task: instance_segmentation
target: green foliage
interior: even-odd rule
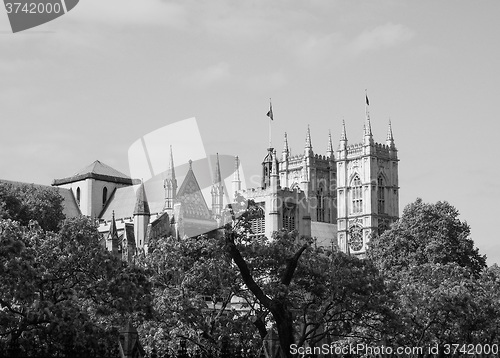
[[[192,346],[196,346],[205,351],[216,350],[222,337],[229,337],[233,343],[238,341],[241,347],[251,348],[255,346],[255,329],[249,319],[249,309],[241,309],[247,302],[233,302],[236,295],[243,297],[242,288],[236,270],[233,266],[220,241],[216,239],[201,236],[197,238],[185,238],[181,240],[170,237],[150,241],[148,254],[138,263],[147,269],[151,276],[154,296],[154,310],[151,319],[144,321],[138,328],[140,335],[144,340],[145,349],[150,352],[154,349],[160,355],[174,351],[180,338],[189,340]]]
[[[27,226],[31,220],[36,220],[43,230],[57,231],[59,224],[64,218],[62,203],[63,199],[55,188],[50,188],[26,184],[15,185],[7,183],[0,183],[0,218],[7,219],[11,219],[20,222],[22,226]]]
[[[58,233],[43,230],[33,221],[26,227],[10,220],[0,220],[0,316],[0,348],[12,355],[34,356],[63,354],[67,356],[104,357],[116,353],[118,332],[113,326],[121,326],[131,314],[148,313],[149,293],[148,281],[141,270],[126,265],[106,251],[99,243],[99,234],[91,221],[83,217],[64,221]]]
[[[435,204],[424,204],[420,198],[417,201],[407,206],[400,220],[393,225],[391,229],[372,240],[368,254],[371,259],[382,271],[388,284],[393,288],[395,300],[391,302],[391,309],[397,319],[384,334],[384,342],[394,345],[421,346],[452,343],[469,344],[488,344],[498,343],[498,330],[497,323],[500,318],[500,300],[499,271],[497,267],[486,269],[485,257],[480,255],[471,238],[469,226],[458,219],[459,212],[447,202],[439,202]]]
[[[470,236],[470,228],[467,223],[459,220],[459,211],[446,202],[438,202],[434,204],[424,204],[420,198],[413,203],[408,205],[404,210],[402,217],[387,231],[379,237],[375,237],[370,244],[369,254],[372,259],[383,272],[390,273],[397,273],[417,265],[429,263],[440,264],[456,263],[460,266],[470,269],[477,276],[486,266],[486,257],[480,255]]]

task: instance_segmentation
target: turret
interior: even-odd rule
[[[234,196],[236,197],[236,193],[241,191],[241,182],[239,170],[240,163],[239,162],[239,158],[237,155],[235,158],[235,172],[234,172],[232,184],[233,188],[232,187]]]
[[[289,150],[287,137],[287,133],[285,131],[284,138],[284,144],[282,152],[282,161],[284,162],[288,160],[289,156]]]
[[[273,158],[273,148],[268,148],[268,152],[262,163],[262,179],[261,184],[262,188],[265,188],[269,187],[272,168]]]
[[[220,216],[222,211],[223,205],[224,186],[221,178],[220,167],[218,154],[217,152],[216,159],[216,164],[214,172],[213,183],[211,191],[212,197],[212,215],[216,216]]]
[[[137,249],[143,249],[147,238],[147,228],[149,223],[150,217],[150,211],[145,189],[144,184],[145,183],[141,183],[136,195],[136,203],[133,214],[134,218],[134,231]]]
[[[111,252],[114,256],[118,256],[119,254],[119,239],[116,226],[115,215],[114,210],[112,213],[112,219],[110,225],[110,229],[108,235],[106,239],[106,249]]]
[[[305,156],[313,156],[312,142],[311,139],[309,124],[308,126],[306,136],[305,148],[304,149]]]
[[[393,135],[391,122],[389,119],[388,131],[387,135],[386,144],[389,148],[394,149],[395,149],[395,145]]]
[[[327,150],[327,158],[329,159],[333,159],[334,157],[334,152],[332,143],[331,132],[329,131],[328,141]]]
[[[172,210],[176,199],[177,187],[177,180],[176,180],[174,163],[173,159],[172,146],[170,146],[170,155],[169,168],[167,172],[166,178],[164,182],[165,194],[165,199],[164,210],[168,209]]]

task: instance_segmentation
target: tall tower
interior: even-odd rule
[[[165,195],[165,199],[164,210],[173,210],[174,204],[176,198],[177,190],[177,182],[175,174],[175,170],[173,158],[172,146],[170,146],[170,155],[169,168],[167,172],[166,178],[164,181]]]
[[[133,214],[134,218],[134,231],[137,249],[143,249],[146,244],[147,236],[147,228],[149,224],[150,218],[150,211],[148,202],[145,190],[144,183],[141,183],[136,195],[136,203]]]
[[[214,173],[212,189],[211,188],[212,202],[212,215],[216,217],[220,216],[222,212],[223,207],[224,187],[221,177],[219,159],[217,152],[216,159],[216,164]]]
[[[365,254],[368,244],[373,235],[379,235],[391,224],[398,219],[399,212],[398,159],[390,123],[386,144],[374,143],[369,114],[367,109],[362,142],[357,144],[348,145],[344,122],[342,128],[342,132],[336,160],[337,168],[337,181],[338,215],[337,219],[338,231],[338,245],[342,251],[361,256]]]

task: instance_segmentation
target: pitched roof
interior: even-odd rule
[[[68,218],[76,217],[81,215],[81,212],[76,201],[71,189],[67,189],[45,185],[29,183],[25,183],[16,181],[12,181],[0,179],[0,182],[7,183],[17,187],[25,185],[32,185],[36,187],[48,189],[55,190],[62,196],[63,200],[63,214]]]
[[[94,162],[78,171],[70,177],[60,179],[56,179],[53,181],[53,185],[60,185],[82,180],[90,178],[102,180],[104,181],[121,183],[130,185],[139,183],[139,181],[131,179],[129,176],[103,163],[98,160],[94,161]]]
[[[105,206],[99,216],[100,219],[107,221],[111,220],[113,211],[115,212],[115,216],[117,219],[132,218],[137,204],[137,196],[136,191],[138,191],[139,185],[135,185],[133,186],[128,186],[117,188],[113,191]],[[153,200],[148,199],[148,206],[151,214],[162,213],[164,204],[163,198],[156,198],[162,200],[154,200],[156,195],[152,195]],[[145,183],[145,192],[151,194],[151,188]]]
[[[135,206],[134,211],[134,215],[149,215],[150,213],[149,205],[147,199],[144,184],[142,183],[137,192],[137,197]]]
[[[190,168],[176,196],[176,202],[181,203],[183,209],[184,217],[200,219],[211,219],[211,215],[198,183],[191,166],[191,160],[190,163]]]

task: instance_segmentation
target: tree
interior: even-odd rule
[[[469,226],[458,219],[459,212],[447,202],[439,202],[435,204],[424,204],[420,198],[405,208],[401,219],[379,237],[373,238],[367,255],[384,274],[386,281],[393,289],[396,300],[392,302],[391,309],[399,317],[400,323],[397,328],[386,332],[385,339],[393,345],[421,346],[452,343],[469,344],[497,344],[498,329],[497,324],[500,314],[500,289],[497,268],[486,269],[485,257],[480,255],[471,238]],[[444,354],[444,346],[440,352]]]
[[[470,236],[470,228],[467,223],[459,220],[459,211],[445,201],[434,204],[424,204],[420,198],[413,203],[407,205],[401,218],[387,231],[380,236],[372,239],[368,255],[381,270],[386,273],[398,273],[411,267],[429,263],[440,264],[455,263],[470,270],[477,277],[486,266],[486,257],[479,254],[479,250],[474,247],[474,243]]]
[[[0,183],[0,218],[7,219],[11,219],[20,222],[22,226],[27,226],[31,220],[36,220],[42,229],[52,231],[57,231],[59,224],[64,218],[62,203],[63,199],[56,189],[47,187],[24,184],[15,185],[8,183]]]
[[[16,356],[61,355],[79,357],[105,357],[117,352],[118,330],[112,327],[122,325],[134,314],[147,314],[149,303],[149,284],[142,270],[127,265],[114,257],[99,244],[100,237],[93,223],[86,217],[65,220],[57,233],[43,230],[33,221],[26,227],[9,219],[0,221],[0,337],[0,352]]]
[[[241,279],[260,306],[270,314],[278,334],[282,357],[292,357],[291,345],[301,346],[314,346],[322,340],[353,337],[368,340],[377,339],[387,312],[384,306],[384,297],[388,297],[382,280],[370,262],[351,257],[337,251],[328,253],[322,248],[313,247],[311,239],[297,237],[296,233],[291,235],[285,232],[276,233],[271,240],[255,237],[251,231],[251,221],[258,213],[258,208],[250,201],[243,214],[233,215],[232,222],[225,226],[224,239],[226,247],[238,269]],[[371,333],[365,334],[369,331],[363,329],[370,327]]]
[[[151,240],[149,244],[149,254],[142,258],[138,264],[147,269],[153,286],[154,301],[152,319],[144,321],[139,327],[140,336],[144,338],[146,350],[151,353],[154,347],[157,354],[164,355],[176,350],[179,340],[187,340],[198,349],[205,352],[219,350],[221,339],[227,337],[233,342],[239,342],[239,347],[245,349],[255,349],[257,337],[250,319],[251,310],[241,309],[243,303],[234,301],[234,297],[245,297],[235,268],[231,263],[231,259],[223,249],[221,242],[215,238],[206,236],[179,239],[171,237]]]

